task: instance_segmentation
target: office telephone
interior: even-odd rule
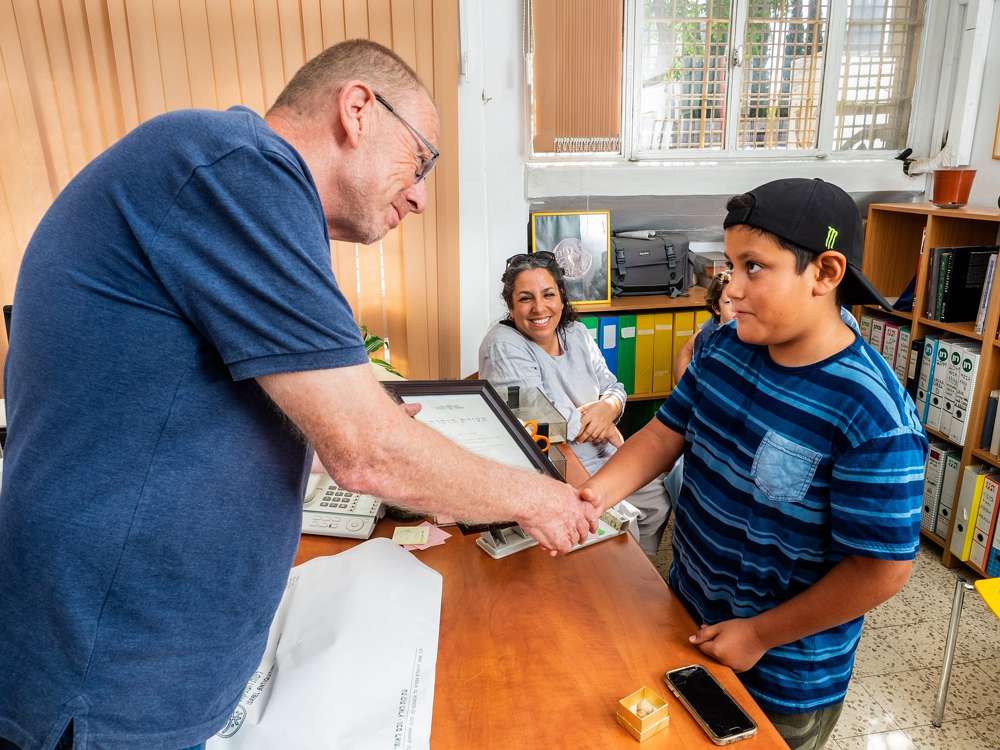
[[[371,536],[376,522],[385,513],[381,501],[371,495],[362,495],[341,489],[327,473],[312,473],[309,479],[303,501],[303,533],[363,539],[367,539]]]

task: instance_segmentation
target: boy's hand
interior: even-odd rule
[[[767,651],[751,619],[730,619],[714,625],[702,625],[697,633],[690,637],[689,641],[698,646],[702,652],[737,672],[743,672],[752,668]]]

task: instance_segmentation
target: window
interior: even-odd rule
[[[905,146],[916,70],[916,53],[918,48],[923,16],[922,0],[851,0],[840,73],[834,131],[834,149],[900,149]]]
[[[640,160],[704,154],[747,156],[762,154],[808,155],[831,151],[884,151],[905,147],[925,0],[551,0],[530,0],[528,14],[528,51],[533,155],[587,154]]]

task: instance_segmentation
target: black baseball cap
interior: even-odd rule
[[[745,224],[768,232],[817,255],[829,250],[840,252],[846,258],[847,268],[840,285],[840,300],[846,304],[877,304],[888,310],[893,309],[861,271],[863,232],[860,215],[852,198],[841,188],[817,178],[784,178],[767,183],[748,192],[751,204],[730,210],[724,221],[724,228]]]

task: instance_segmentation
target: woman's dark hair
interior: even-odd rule
[[[721,313],[721,307],[720,300],[726,286],[730,280],[730,276],[728,272],[722,272],[714,276],[707,289],[705,300],[709,311],[717,323],[720,319]]]
[[[796,262],[795,266],[797,274],[801,275],[818,255],[769,231],[747,224],[739,224],[750,231],[761,236],[771,239],[781,247],[793,253]],[[726,207],[727,212],[743,210],[753,208],[756,202],[754,197],[748,193],[736,195],[728,200]],[[842,289],[839,284],[836,290],[836,298],[838,305],[841,304]]]
[[[519,254],[512,257],[509,261],[501,279],[502,285],[502,297],[508,309],[508,319],[510,319],[509,311],[513,308],[513,299],[514,287],[516,279],[522,272],[541,268],[549,271],[555,281],[563,306],[560,320],[557,326],[557,333],[563,333],[567,327],[578,319],[576,311],[569,302],[562,269],[551,253],[546,252],[534,254]]]

